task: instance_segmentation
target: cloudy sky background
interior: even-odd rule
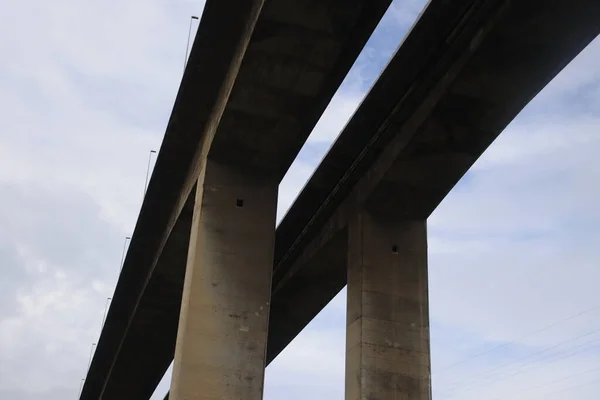
[[[0,398],[19,400],[76,398],[93,342],[98,338],[107,297],[113,296],[124,238],[132,232],[141,202],[149,150],[159,148],[181,77],[190,14],[200,15],[203,5],[201,0],[54,0],[22,0],[5,3],[0,18],[0,327]],[[429,219],[430,288],[434,398],[459,400],[490,399],[596,400],[600,384],[600,267],[600,159],[600,41],[595,41],[520,114]],[[267,370],[265,399],[343,399],[345,299],[343,290]],[[281,185],[281,217],[383,67],[424,5],[424,0],[396,0]],[[153,398],[161,399],[169,386],[167,376]]]

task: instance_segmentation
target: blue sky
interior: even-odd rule
[[[107,297],[113,295],[124,238],[131,233],[140,206],[149,151],[159,147],[181,77],[189,17],[202,12],[201,0],[54,0],[23,0],[6,4],[0,16],[0,115],[0,397],[18,400],[75,398],[87,366],[91,344],[97,340]],[[434,398],[460,400],[495,399],[596,400],[600,384],[600,306],[597,284],[600,279],[600,187],[600,134],[600,41],[595,41],[572,63],[512,123],[429,218],[430,295]],[[289,206],[385,64],[425,3],[421,0],[396,0],[280,186],[280,218]],[[343,290],[267,370],[265,399],[343,399],[345,300]],[[154,397],[160,399],[169,386],[167,376]]]

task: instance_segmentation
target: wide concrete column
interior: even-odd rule
[[[429,334],[426,221],[403,221],[378,218],[366,212],[360,212],[349,224],[347,308],[346,365],[346,400],[421,400],[430,399],[430,357]]]
[[[198,182],[176,347],[170,400],[258,400],[262,399],[274,245],[278,183],[271,179],[259,176],[247,169],[229,167],[208,161]]]

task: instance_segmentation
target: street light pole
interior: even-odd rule
[[[154,150],[150,150],[149,156],[148,158],[148,162],[145,180],[144,194],[144,198],[147,190],[148,181],[149,177],[149,173],[151,161],[152,154],[156,154],[156,151]]]
[[[197,20],[200,19],[196,16],[191,16],[188,34],[188,37],[186,49],[184,64],[184,70],[185,72],[185,67],[187,63],[189,48],[190,44],[191,34],[192,24],[193,20]]]
[[[79,392],[78,393],[78,398],[77,396],[78,400],[80,398],[83,387],[84,381],[85,383],[85,378],[82,378],[80,384]]]
[[[101,331],[103,330],[103,327],[106,319],[109,303],[112,298],[110,297],[108,297],[106,303],[103,317]]]
[[[127,243],[128,240],[131,240],[131,237],[126,237],[125,240],[123,248],[121,261],[120,266],[120,270],[122,270],[125,256]]]
[[[92,357],[94,349],[94,348],[97,344],[98,343],[93,343],[91,349],[88,363],[88,367],[87,370],[89,374],[89,369],[91,365]]]

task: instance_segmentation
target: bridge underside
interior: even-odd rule
[[[224,164],[237,164],[269,175],[278,182],[282,178],[389,5],[390,0],[327,0],[316,2],[309,0],[255,0],[241,3],[236,0],[207,0],[201,21],[164,139],[99,343],[81,395],[82,400],[148,398],[173,359],[194,201],[194,188],[200,172],[200,163],[207,157]]]
[[[474,2],[455,2],[443,8],[432,2],[318,168],[277,229],[275,261],[267,355],[268,362],[274,359],[331,299],[343,288],[347,281],[348,222],[359,209],[365,208],[386,218],[426,219],[469,168],[526,104],[599,33],[600,3],[582,0],[574,2],[554,2],[549,7],[546,2],[511,3],[504,1]]]
[[[551,1],[463,0],[448,2],[433,0],[276,230],[274,268],[266,362],[272,361],[347,283],[349,225],[357,215],[366,212],[375,218],[424,221],[475,161],[529,101],[599,33],[600,3],[592,0]],[[173,358],[195,196],[194,179],[190,179],[195,153],[191,152],[187,169],[181,173],[179,199],[172,202],[178,210],[165,241],[130,317],[109,377],[95,383],[104,389],[104,398],[148,398]],[[256,66],[242,74],[245,65],[251,65],[253,48],[260,62],[266,43],[257,39],[257,47],[250,44],[239,74],[243,87],[235,83],[208,156],[222,164],[251,166],[264,173],[271,171],[280,179],[352,63],[352,56],[328,63],[336,78],[321,79],[322,85],[311,93],[286,97],[277,112],[267,113],[269,101],[282,102],[282,88],[267,88],[274,71],[262,76],[258,89],[252,71],[266,71]],[[363,43],[387,5],[380,5],[366,23],[359,39],[349,34],[343,38]],[[277,146],[266,142],[282,132],[295,132],[278,157]],[[106,330],[117,321],[120,304],[113,301]],[[134,275],[138,249],[127,255],[126,268]],[[261,13],[271,16],[284,14],[272,0]],[[155,173],[148,194],[160,195],[160,173]],[[290,31],[279,29],[277,49]],[[95,399],[92,383],[82,398]],[[306,77],[315,73],[310,66],[297,73]],[[260,18],[254,33],[272,32],[275,28],[259,28]],[[355,57],[362,46],[354,45],[348,53]],[[142,238],[144,234],[139,222],[135,232]],[[220,129],[237,133],[219,136]],[[344,13],[345,18],[357,18],[358,14]],[[296,83],[299,75],[286,75]],[[260,136],[261,129],[274,134]],[[296,13],[285,18],[300,18]]]

